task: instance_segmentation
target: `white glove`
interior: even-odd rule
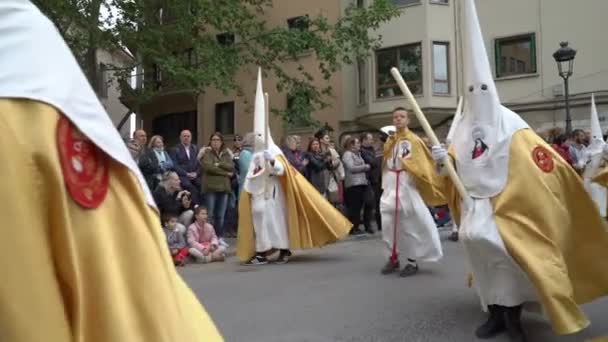
[[[432,156],[433,160],[437,161],[441,161],[442,160],[448,156],[448,153],[443,146],[437,145],[436,146],[432,146],[431,151]]]
[[[274,158],[270,152],[271,151],[266,150],[263,152],[265,160],[270,161],[274,161]]]

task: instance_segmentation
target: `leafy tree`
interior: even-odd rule
[[[242,96],[242,90],[235,76],[246,65],[260,65],[265,72],[274,74],[278,78],[277,89],[293,95],[289,110],[274,112],[283,116],[287,122],[313,122],[310,113],[316,109],[327,107],[327,97],[333,96],[330,86],[318,86],[319,82],[300,64],[295,74],[287,73],[284,67],[286,62],[298,62],[298,57],[305,53],[313,53],[324,80],[328,80],[344,63],[348,64],[365,55],[379,43],[379,38],[369,33],[400,13],[389,0],[376,0],[366,8],[357,8],[352,4],[339,19],[333,22],[323,15],[302,17],[292,28],[271,26],[266,23],[264,14],[272,5],[272,0],[34,0],[36,4],[53,20],[77,57],[92,84],[97,84],[95,50],[100,47],[108,49],[126,47],[135,57],[128,66],[108,66],[121,86],[123,93],[137,106],[144,104],[160,92],[169,89],[188,89],[199,95],[211,86],[225,92],[233,91]],[[134,68],[143,72],[143,86],[135,89],[129,86]],[[104,8],[108,15],[101,19],[100,14]],[[220,39],[216,36],[223,33]]]

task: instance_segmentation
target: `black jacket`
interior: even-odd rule
[[[361,146],[361,155],[366,164],[370,164],[370,169],[367,173],[367,177],[371,185],[376,185],[380,183],[381,175],[382,158],[377,157],[374,147],[367,147]]]

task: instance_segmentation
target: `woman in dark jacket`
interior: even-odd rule
[[[232,191],[232,186],[231,179],[234,174],[234,165],[232,153],[225,147],[223,137],[218,131],[210,136],[210,148],[204,154],[202,158],[203,182],[203,191],[205,195],[209,218],[209,223],[213,225],[222,245],[228,248],[228,244],[223,240],[224,232],[224,219],[228,203],[229,195]]]
[[[307,162],[305,170],[305,176],[309,181],[319,192],[325,196],[327,192],[327,187],[328,181],[326,178],[328,173],[324,171],[329,169],[331,162],[331,154],[321,152],[319,139],[315,138],[310,141],[307,152],[304,158]]]
[[[304,174],[309,161],[303,157],[305,157],[303,153],[299,150],[298,145],[298,136],[293,135],[286,137],[285,146],[283,152],[286,158],[291,165],[302,174]]]
[[[174,170],[174,165],[172,160],[167,151],[165,151],[163,139],[160,135],[155,135],[150,140],[147,152],[139,159],[139,167],[151,191],[154,191],[158,185],[164,172]]]

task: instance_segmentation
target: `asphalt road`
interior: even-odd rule
[[[474,290],[466,287],[464,255],[459,244],[444,240],[444,259],[438,264],[423,264],[419,273],[412,278],[401,278],[396,275],[382,276],[379,271],[385,261],[383,257],[383,244],[378,238],[343,242],[321,249],[296,253],[287,265],[241,266],[234,257],[223,263],[204,265],[190,265],[179,271],[201,300],[228,342],[328,342],[332,341],[367,342],[420,342],[477,341],[473,334],[474,330],[485,318]],[[523,324],[532,342],[580,342],[608,334],[608,297],[585,306],[585,310],[592,322],[592,326],[579,335],[563,337],[555,336],[546,320],[538,314],[524,313]],[[490,341],[509,341],[505,335]]]

